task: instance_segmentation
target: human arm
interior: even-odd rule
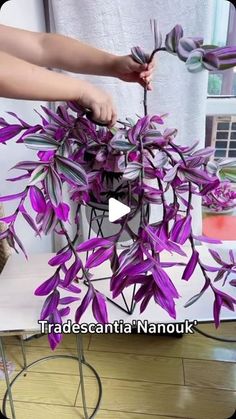
[[[50,33],[51,34],[34,32],[2,25],[0,25],[0,50],[4,51],[14,56],[42,67],[55,68],[59,68],[69,72],[117,77],[125,81],[140,83],[143,87],[147,85],[149,90],[151,88],[150,84],[154,67],[153,62],[148,65],[141,65],[135,62],[130,55],[118,56],[99,49],[75,39],[58,34]]]
[[[116,110],[109,95],[86,81],[81,80],[40,67],[8,54],[0,51],[0,96],[8,98],[36,100],[51,101],[62,101],[77,100],[79,104],[92,110],[94,120],[107,123],[112,127],[116,121]]]

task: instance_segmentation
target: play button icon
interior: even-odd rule
[[[109,220],[110,222],[114,222],[121,218],[129,213],[130,213],[131,209],[126,205],[113,198],[110,198],[108,202],[109,206]]]

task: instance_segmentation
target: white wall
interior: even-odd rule
[[[45,31],[43,4],[41,0],[11,0],[4,4],[0,13],[0,23],[7,25],[29,30],[38,31]],[[9,194],[23,190],[24,185],[24,181],[17,183],[6,182],[5,179],[11,175],[17,175],[21,171],[7,171],[19,161],[26,160],[30,160],[34,157],[35,153],[31,151],[21,144],[17,144],[11,139],[6,146],[0,144],[0,195]],[[30,123],[35,123],[39,121],[39,117],[34,113],[34,109],[40,109],[41,102],[35,102],[0,98],[0,117],[4,117],[8,121],[14,121],[11,117],[6,114],[6,111],[12,111],[16,113],[23,119]],[[24,220],[19,220],[16,225],[19,236],[22,240],[29,254],[31,253],[49,251],[51,250],[51,237],[35,238],[33,233]],[[8,215],[13,212],[17,201],[14,201],[4,204],[5,211]]]

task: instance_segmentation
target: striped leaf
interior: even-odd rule
[[[45,166],[44,165],[40,165],[32,172],[29,184],[27,185],[31,186],[35,185],[40,182],[44,180],[47,174],[47,170],[45,170]]]
[[[52,150],[57,150],[61,144],[56,141],[56,140],[49,136],[44,134],[33,134],[35,135],[30,135],[24,138],[24,142],[28,148],[35,150],[41,150],[45,151]]]
[[[132,180],[136,179],[139,175],[141,171],[142,167],[142,166],[140,163],[136,162],[130,162],[126,167],[123,176],[123,178],[128,180]]]
[[[62,183],[60,178],[53,168],[50,167],[45,182],[46,188],[50,199],[52,204],[56,207],[59,205],[62,199]]]
[[[59,172],[67,179],[77,185],[87,186],[88,182],[87,175],[84,169],[77,163],[73,161],[63,157],[57,157],[57,167]]]

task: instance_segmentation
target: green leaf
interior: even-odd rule
[[[28,185],[31,186],[35,185],[45,179],[45,178],[47,174],[47,167],[44,166],[44,165],[40,165],[32,172],[30,180]]]
[[[74,184],[83,186],[87,186],[88,182],[87,175],[84,169],[77,163],[73,161],[63,157],[57,157],[56,159],[58,170],[61,174],[63,174],[66,178],[74,183]]]
[[[220,170],[220,177],[224,180],[226,179],[232,182],[236,182],[236,168],[234,167],[228,168],[230,167],[225,167],[221,169]]]
[[[40,150],[44,151],[51,150],[57,150],[60,146],[60,142],[59,144],[56,140],[49,136],[44,134],[33,134],[35,135],[30,135],[26,137],[25,136],[24,142],[28,148],[36,150]]]

